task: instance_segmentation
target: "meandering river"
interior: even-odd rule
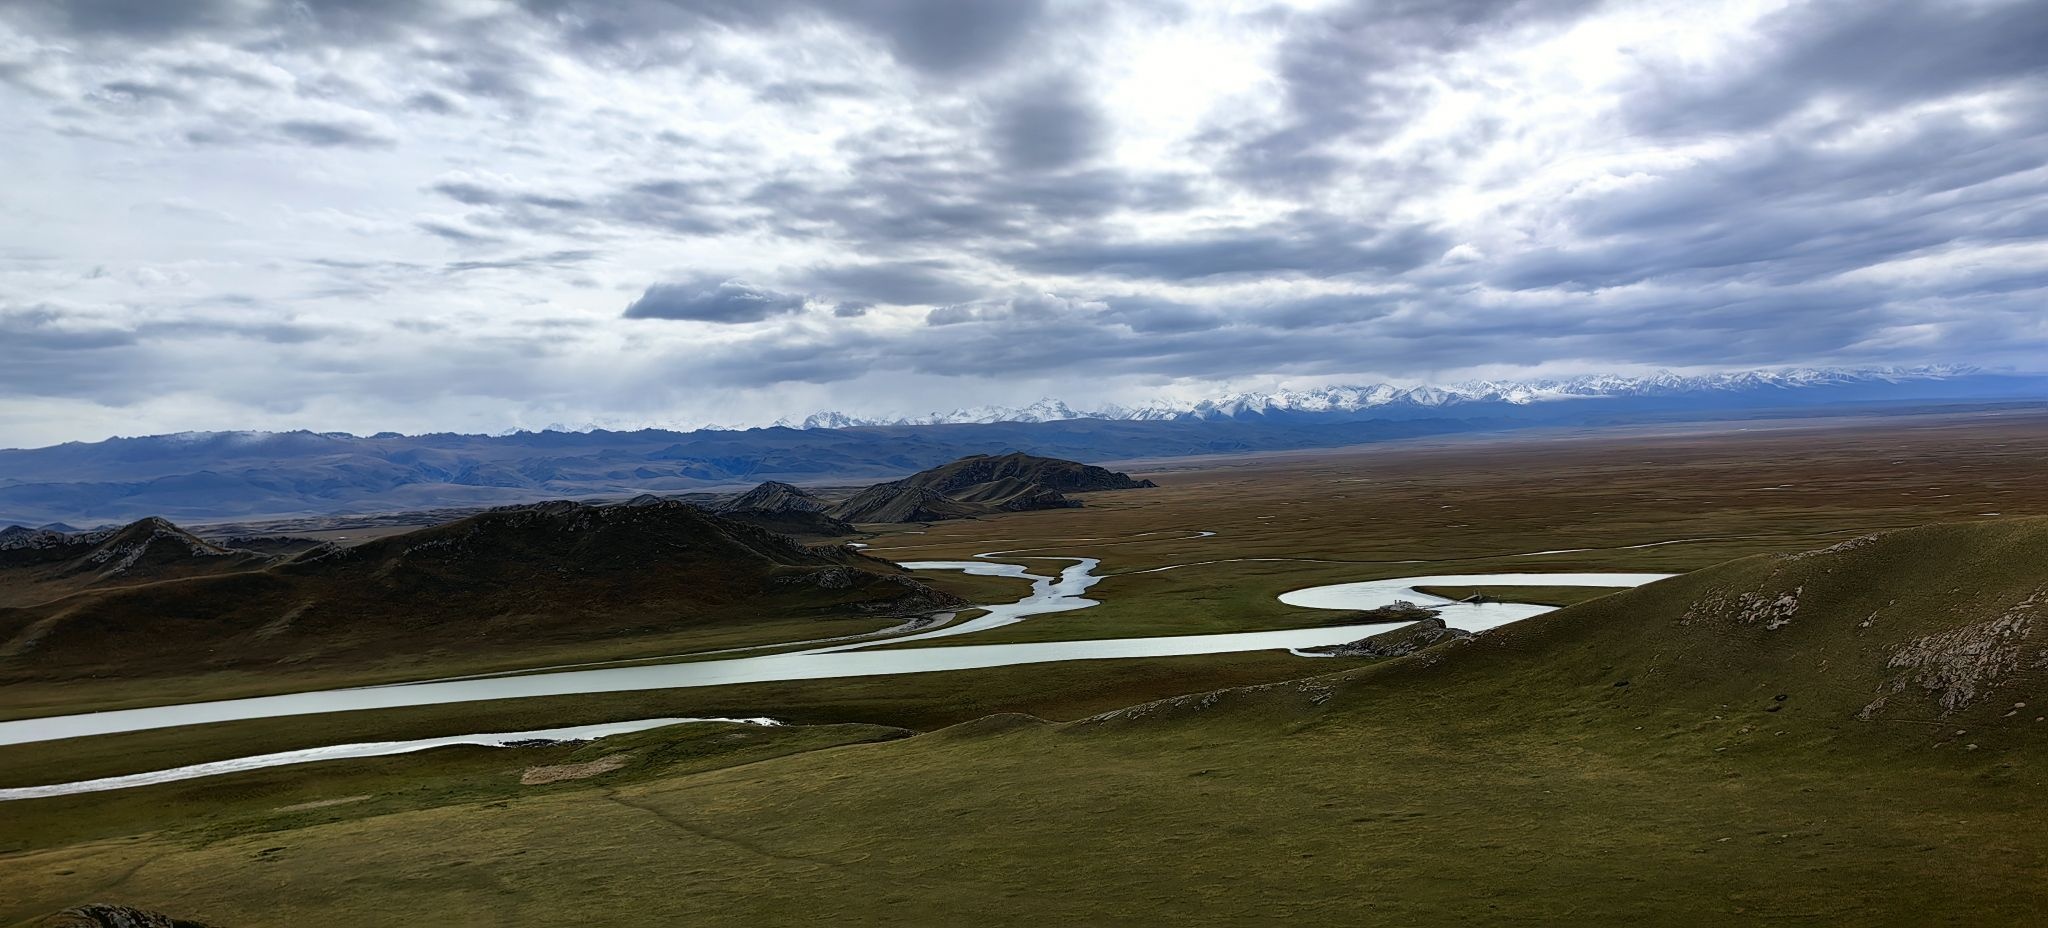
[[[1026,565],[990,560],[1004,552],[992,552],[972,561],[907,562],[913,570],[951,570],[1032,580],[1032,590],[1017,602],[986,607],[984,616],[933,630],[787,653],[662,665],[624,666],[321,691],[0,722],[0,745],[17,745],[66,738],[242,720],[479,701],[781,681],[950,671],[1064,661],[1163,657],[1312,647],[1348,642],[1386,629],[1388,622],[1257,632],[873,650],[876,646],[962,635],[1019,622],[1038,615],[1089,608],[1097,603],[1080,595],[1101,580],[1094,558],[1020,557],[1013,560],[1072,561],[1055,578],[1032,573]],[[1283,593],[1280,602],[1309,608],[1367,610],[1406,600],[1440,609],[1448,624],[1475,632],[1549,611],[1552,607],[1511,603],[1461,604],[1417,592],[1415,586],[1558,586],[1629,587],[1665,578],[1665,573],[1515,573],[1410,577],[1323,586]],[[198,765],[214,773],[364,754],[288,753],[219,763],[238,766]],[[422,742],[389,742],[371,746],[344,746],[389,753],[435,746]],[[428,740],[446,743],[482,743],[469,739],[543,737],[531,732]]]
[[[715,722],[775,726],[782,724],[772,719],[662,718],[519,732],[464,735],[400,741],[343,744],[224,760],[143,773],[32,787],[0,788],[0,801],[5,801],[116,790],[282,766],[341,759],[387,756],[457,745],[506,747],[537,742],[564,742],[588,740],[680,724]]]

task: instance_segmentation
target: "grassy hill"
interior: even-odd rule
[[[207,542],[160,518],[149,517],[119,528],[77,533],[11,527],[0,531],[0,606],[34,604],[88,589],[105,589],[255,569],[269,562],[267,555]]]
[[[973,455],[894,481],[868,487],[829,510],[833,517],[851,523],[930,522],[1007,512],[1079,507],[1081,502],[1067,498],[1066,493],[1150,487],[1155,484],[1096,466],[1016,452],[997,456]]]
[[[1856,538],[1805,554],[1748,557],[1652,585],[1599,598],[1484,635],[1430,660],[1390,665],[1373,673],[1393,685],[1456,685],[1498,692],[1505,681],[1558,694],[1595,690],[1604,702],[1641,709],[1728,706],[1731,713],[1804,719],[1848,729],[1926,730],[1939,744],[1954,739],[1943,727],[1970,729],[1969,741],[1996,745],[2001,737],[2031,738],[2048,728],[2013,704],[2039,697],[2048,675],[2048,519],[2016,519],[1997,522],[1944,524]]]
[[[686,630],[787,619],[844,619],[919,614],[959,603],[913,580],[897,566],[841,547],[806,547],[783,536],[718,517],[681,502],[663,501],[644,505],[604,507],[562,502],[496,509],[460,521],[343,548],[321,548],[263,570],[83,593],[33,606],[0,609],[0,679],[11,682],[150,677],[229,669],[295,673],[372,663],[397,655],[514,656],[579,642],[651,638]]]
[[[25,840],[0,865],[22,900],[0,916],[22,918],[74,904],[118,878],[118,901],[228,925],[475,918],[524,925],[576,922],[596,909],[688,924],[786,924],[824,916],[846,923],[1158,925],[1308,923],[1418,925],[1487,923],[1977,925],[2029,924],[2048,908],[2048,835],[2039,828],[2048,737],[2042,671],[2048,648],[2048,518],[1907,529],[1800,555],[1747,557],[1405,657],[1371,664],[1331,660],[1324,676],[1164,699],[1062,724],[1010,714],[885,743],[850,744],[767,759],[661,761],[664,738],[697,745],[701,734],[642,732],[640,741],[590,744],[564,760],[634,753],[615,774],[519,789],[517,753],[444,752],[408,763],[304,768],[138,791],[89,805],[97,828],[128,815],[136,841],[70,841],[83,800],[40,800],[8,808]],[[336,775],[336,789],[375,800],[291,813]],[[172,831],[150,809],[166,801],[185,811]]]
[[[714,511],[727,518],[779,533],[806,538],[834,538],[858,534],[852,525],[827,514],[830,504],[800,487],[777,481],[766,481],[752,489],[715,507]]]

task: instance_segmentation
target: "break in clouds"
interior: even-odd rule
[[[931,0],[0,0],[0,169],[0,446],[196,428],[440,429],[757,422],[822,408],[904,413],[1053,394],[1084,403],[1343,381],[1449,380],[1486,374],[1945,362],[2040,368],[2048,332],[2048,12],[2035,0],[1775,2],[1054,2]]]

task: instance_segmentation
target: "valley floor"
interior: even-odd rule
[[[770,716],[799,724],[777,730],[695,725],[551,748],[471,749],[277,769],[128,791],[0,804],[0,925],[87,901],[116,901],[228,926],[303,924],[565,924],[639,918],[688,924],[915,923],[1253,924],[1288,915],[1347,924],[1585,923],[2017,924],[2048,914],[2043,731],[2024,714],[1948,736],[1951,720],[1929,713],[1856,721],[1857,691],[1810,702],[1853,648],[1830,643],[1794,669],[1680,659],[1714,671],[1694,684],[1643,696],[1645,667],[1670,667],[1654,635],[1603,651],[1595,635],[1525,651],[1542,671],[1469,675],[1276,653],[1069,663],[919,675],[524,700],[235,723],[0,748],[0,786],[89,778],[293,747],[668,716]],[[2048,415],[1991,414],[1828,424],[1744,423],[1740,431],[1451,441],[1183,464],[1150,475],[1161,488],[1090,495],[1086,508],[886,530],[868,552],[896,560],[957,559],[987,552],[1102,558],[1097,606],[971,635],[977,643],[1254,630],[1330,623],[1332,614],[1279,604],[1278,593],[1310,585],[1430,573],[1694,570],[1739,557],[1809,550],[1886,528],[2048,514]],[[0,694],[0,713],[149,700],[148,688],[86,681]],[[615,771],[522,787],[528,769],[621,756]],[[217,692],[196,678],[159,682],[158,695]],[[1252,688],[1122,712],[1126,706],[1227,687]]]

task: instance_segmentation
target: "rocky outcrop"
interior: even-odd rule
[[[825,568],[777,578],[773,583],[780,588],[810,588],[827,591],[841,591],[863,588],[872,598],[855,606],[856,611],[867,615],[910,616],[963,608],[969,605],[966,600],[932,588],[908,576],[900,575],[877,576],[843,566]]]
[[[1472,637],[1470,632],[1449,627],[1435,612],[1406,601],[1398,601],[1380,609],[1358,614],[1357,621],[1364,622],[1378,621],[1385,617],[1398,620],[1419,615],[1424,617],[1409,624],[1350,643],[1303,650],[1331,656],[1381,659],[1407,656],[1444,642]]]
[[[1995,619],[1913,639],[1892,653],[1886,666],[1902,672],[1890,683],[1889,691],[1864,708],[1858,716],[1866,720],[1877,717],[1891,697],[1916,687],[1934,699],[1945,717],[1966,707],[2020,669],[2027,656],[2026,644],[2041,613],[2048,605],[2048,597],[2039,590]]]
[[[1731,598],[1724,593],[1716,592],[1693,602],[1681,618],[1682,626],[1708,620],[1725,620],[1747,625],[1761,625],[1767,630],[1778,630],[1791,624],[1798,611],[1804,586],[1787,591],[1772,592],[1746,591]]]
[[[221,547],[279,557],[291,557],[319,547],[326,543],[314,538],[286,535],[236,535],[219,539],[218,543]]]
[[[207,924],[173,917],[161,913],[105,903],[94,903],[70,908],[35,923],[37,928],[213,928]]]

